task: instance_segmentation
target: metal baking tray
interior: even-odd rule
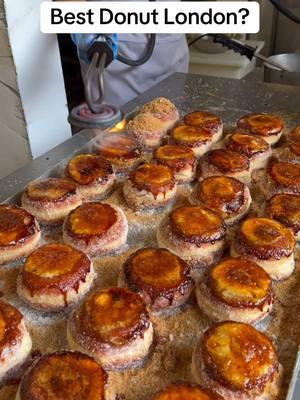
[[[139,106],[153,98],[163,96],[168,98],[175,103],[181,114],[197,109],[207,109],[221,116],[226,126],[233,126],[237,118],[250,112],[271,112],[281,115],[285,121],[288,130],[300,123],[300,91],[295,87],[261,83],[249,80],[240,81],[236,80],[207,77],[197,75],[177,73],[166,79],[151,89],[125,105],[122,110],[127,120],[135,113]],[[35,160],[16,172],[0,181],[0,202],[19,203],[21,194],[25,186],[32,180],[47,176],[55,176],[61,167],[74,155],[91,149],[91,142],[95,136],[102,133],[98,130],[83,130],[62,144]],[[289,342],[284,345],[288,347],[292,346],[292,353],[288,353],[295,367],[289,371],[289,386],[286,390],[288,400],[300,400],[300,378],[299,374],[300,364],[300,356],[296,354],[299,343]],[[300,331],[300,319],[296,328]]]

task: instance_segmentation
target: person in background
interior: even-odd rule
[[[105,69],[104,76],[104,83],[105,87],[104,102],[118,107],[124,104],[175,72],[188,72],[189,62],[189,53],[186,38],[184,34],[158,34],[156,37],[156,42],[153,53],[149,60],[143,65],[132,67],[115,60]],[[143,34],[133,34],[129,33],[119,35],[119,52],[129,58],[133,60],[139,59],[145,52],[147,48],[149,40],[149,35]],[[75,41],[82,50],[84,45],[88,46],[93,38],[93,35],[78,35]],[[82,70],[83,80],[88,68],[88,64],[86,58],[81,56],[82,51],[79,51],[79,58]],[[87,1],[85,0],[76,0],[79,1]]]

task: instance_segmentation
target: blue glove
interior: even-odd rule
[[[78,55],[79,59],[87,64],[91,63],[87,55],[88,50],[96,40],[100,36],[102,36],[112,50],[113,51],[114,61],[117,57],[118,53],[118,34],[113,34],[109,36],[108,35],[92,34],[71,34],[71,37],[77,48]]]

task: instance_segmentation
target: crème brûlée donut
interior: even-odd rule
[[[229,320],[253,324],[257,323],[266,317],[271,311],[273,305],[274,297],[272,289],[272,282],[270,277],[266,271],[255,263],[245,258],[229,258],[212,267],[208,272],[207,277],[204,281],[198,284],[196,288],[196,294],[199,307],[201,311],[215,321],[222,321]]]
[[[124,284],[131,290],[141,295],[145,302],[152,312],[160,314],[178,310],[180,306],[186,303],[194,287],[193,281],[189,272],[189,268],[185,262],[177,256],[165,249],[149,248],[145,248],[139,250],[130,256],[125,263],[123,273]]]
[[[124,133],[116,133],[110,133],[99,136],[96,140],[95,147],[97,153],[106,159],[110,161],[113,166],[116,173],[124,173],[134,168],[143,161],[144,157],[143,147],[141,145],[135,138]]]
[[[94,357],[102,365],[105,370],[119,370],[129,368],[135,368],[142,365],[149,354],[153,340],[153,327],[145,304],[141,296],[124,288],[109,288],[95,293],[87,299],[81,307],[73,313],[68,322],[68,330],[67,335],[70,348],[74,350],[80,351]]]
[[[235,178],[248,185],[251,183],[251,173],[250,162],[248,158],[244,155],[237,152],[226,149],[214,149],[205,154],[200,161],[200,169],[201,167],[200,179],[206,178],[211,176],[222,175],[229,176]]]
[[[28,331],[26,327],[24,318],[20,311],[11,305],[0,300],[0,352],[1,356],[0,361],[0,380],[6,377],[9,372],[12,371],[20,366],[25,362],[30,353],[32,346],[32,342]]]
[[[242,223],[235,239],[232,243],[230,251],[232,257],[243,256],[255,262],[267,271],[273,280],[281,280],[287,278],[292,274],[295,265],[293,252],[295,245],[295,240],[292,231],[277,221],[269,218],[249,218]]]
[[[189,147],[180,145],[172,145],[170,144],[159,147],[156,151],[154,156],[157,163],[170,167],[174,172],[174,176],[177,183],[187,183],[193,181],[195,178],[197,162],[196,158],[193,152]]]
[[[224,251],[226,232],[226,227],[222,218],[215,212],[203,206],[186,206],[175,209],[162,220],[157,231],[157,239],[158,243],[161,248],[166,248],[183,259],[190,265],[192,269],[201,272],[206,267],[218,261],[221,257]]]
[[[153,115],[161,121],[164,127],[168,131],[175,125],[179,118],[179,113],[175,105],[168,99],[163,97],[159,97],[154,99],[143,106],[140,110],[141,113],[149,113]]]
[[[194,380],[215,391],[226,399],[235,400],[276,400],[279,393],[281,383],[282,371],[275,348],[271,340],[267,336],[260,332],[250,325],[242,323],[230,321],[227,321],[215,324],[204,333],[193,354],[192,369]]]
[[[124,182],[123,189],[124,197],[128,206],[134,210],[139,211],[162,207],[168,204],[175,197],[177,189],[177,184],[175,180],[174,173],[172,169],[165,165],[161,165],[150,163],[146,163],[141,165],[136,169],[130,173],[129,179]]]
[[[84,354],[77,352],[64,351],[45,355],[36,360],[23,377],[15,400],[31,400],[60,399],[77,400],[81,399],[90,400],[114,400],[115,398],[110,387],[107,374],[99,364],[92,358]]]
[[[201,387],[200,385],[182,382],[177,382],[168,385],[167,387],[155,395],[153,400],[224,400],[224,398],[216,393],[208,389]]]
[[[238,131],[230,135],[226,138],[226,148],[244,155],[250,160],[250,164],[251,170],[264,168],[272,154],[271,148],[268,142],[261,137]]]
[[[65,177],[72,180],[76,185],[82,199],[83,200],[102,198],[110,192],[115,182],[115,175],[111,163],[103,157],[91,154],[82,154],[76,156],[70,160],[66,168]]]
[[[286,137],[286,141],[290,143],[296,142],[300,141],[300,125],[294,127],[291,131],[287,133]]]
[[[295,143],[290,143],[275,150],[272,157],[278,161],[296,163],[300,163],[300,142],[293,142]]]
[[[177,145],[182,145],[190,148],[193,152],[196,157],[200,157],[209,150],[213,143],[213,136],[210,130],[200,126],[179,125],[173,129],[170,136],[170,143]]]
[[[166,128],[163,122],[152,114],[148,112],[149,113],[141,113],[137,115],[131,120],[128,123],[126,127],[126,133],[131,136],[135,138],[147,150],[151,150],[156,148],[160,146],[164,137],[166,134]]]
[[[128,227],[127,219],[123,211],[118,206],[97,202],[89,202],[80,206],[71,212],[65,220],[63,228],[63,236],[64,242],[92,256],[101,256],[118,253],[123,249],[127,241]]]
[[[252,199],[249,189],[245,184],[234,178],[225,176],[211,176],[200,181],[198,186],[190,196],[190,203],[198,205],[203,205],[212,210],[220,214],[224,220],[228,225],[235,223],[246,215],[250,207]]]
[[[265,113],[253,113],[242,117],[237,122],[237,127],[241,129],[249,131],[251,133],[261,137],[271,145],[273,145],[278,142],[283,132],[284,128],[284,122],[279,116]]]
[[[34,308],[49,311],[59,311],[64,308],[79,301],[88,291],[91,288],[95,274],[92,262],[86,254],[65,244],[57,243],[51,243],[43,246],[34,251],[27,259],[18,278],[17,293],[24,301]]]
[[[31,253],[37,245],[41,236],[41,230],[35,217],[27,211],[19,206],[6,204],[0,204],[0,264],[4,264],[15,260]]]
[[[22,197],[22,205],[25,209],[33,214],[38,220],[40,222],[44,224],[58,224],[62,223],[64,219],[70,212],[81,204],[82,200],[75,183],[65,179],[53,178],[48,178],[31,182],[26,188]]]
[[[271,160],[265,171],[263,171],[262,175],[258,181],[258,186],[265,197],[268,199],[276,194],[291,194],[300,195],[300,164],[293,163],[289,162],[279,162],[275,160]]]
[[[277,194],[272,197],[267,201],[266,208],[266,215],[273,219],[278,221],[293,231],[296,240],[299,241],[300,239],[300,195],[282,194]]]
[[[212,134],[212,142],[214,143],[220,140],[222,136],[223,132],[223,123],[220,117],[208,111],[194,111],[184,116],[183,121],[184,124],[192,126],[196,126],[208,129]]]

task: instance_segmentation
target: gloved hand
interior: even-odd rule
[[[77,46],[78,56],[80,60],[87,64],[91,63],[88,55],[88,51],[96,40],[100,36],[107,42],[113,53],[113,58],[116,59],[118,54],[118,35],[116,34],[109,35],[93,34],[71,34],[72,39],[76,46]]]

